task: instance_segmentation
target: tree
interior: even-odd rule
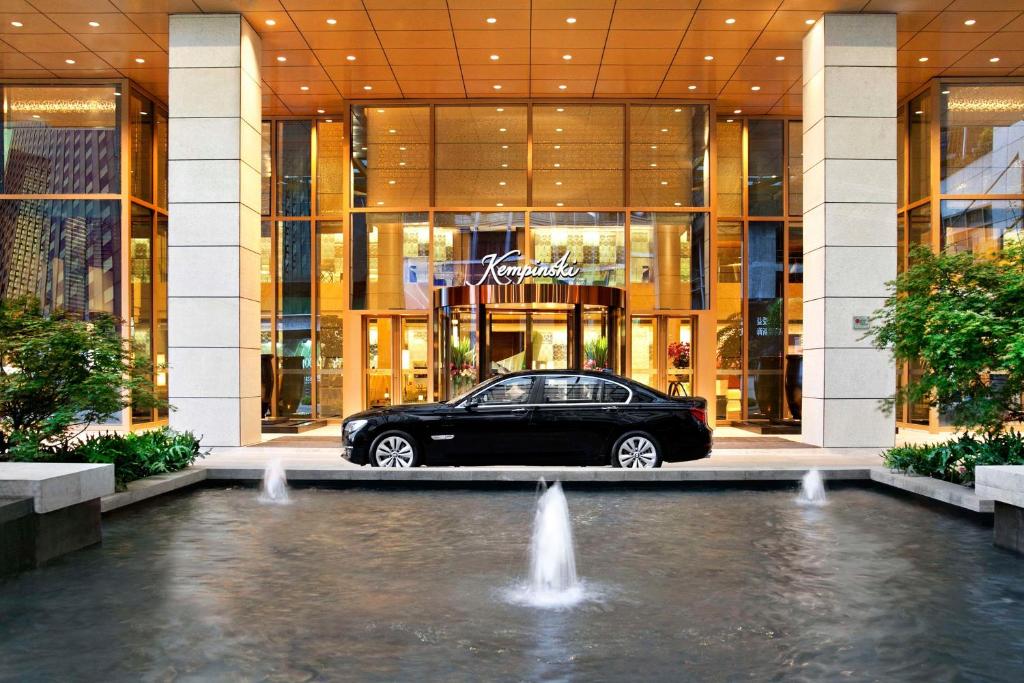
[[[132,403],[143,408],[164,405],[154,394],[147,360],[140,354],[134,354],[129,343],[120,336],[118,320],[108,314],[92,315],[88,322],[61,313],[44,315],[38,301],[31,298],[0,300],[0,458],[33,459],[42,448],[55,452],[67,452],[73,440],[90,424],[108,419]]]
[[[1024,388],[1024,244],[1015,243],[994,254],[934,253],[923,247],[914,248],[911,267],[895,280],[893,293],[874,317],[870,335],[878,348],[891,348],[897,363],[919,362],[923,371],[896,395],[895,400],[922,401],[934,407],[941,406],[957,427],[997,434],[1008,423],[1024,419],[1020,398]]]

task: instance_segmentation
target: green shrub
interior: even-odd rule
[[[912,474],[931,477],[960,484],[973,484],[975,467],[985,465],[1024,465],[1024,435],[1014,430],[1007,433],[977,437],[967,434],[940,444],[902,446],[890,449],[884,455],[884,462],[889,468]]]
[[[127,483],[148,476],[182,470],[188,467],[205,454],[200,451],[199,439],[190,432],[177,432],[165,427],[149,431],[123,434],[111,433],[93,435],[67,449],[45,449],[38,451],[33,460],[37,461],[89,463],[94,464],[113,464],[115,468],[115,477],[118,490],[123,490]]]

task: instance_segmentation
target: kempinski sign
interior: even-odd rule
[[[580,271],[576,261],[568,262],[572,252],[567,251],[556,261],[552,263],[539,263],[532,265],[506,265],[506,261],[515,261],[523,255],[519,249],[509,251],[503,254],[487,254],[481,259],[481,263],[485,266],[485,270],[477,282],[469,284],[476,286],[487,284],[507,285],[512,284],[521,285],[526,278],[542,277],[569,280],[573,279],[579,275]]]

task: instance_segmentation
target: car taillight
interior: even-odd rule
[[[701,424],[706,424],[707,413],[706,409],[700,408],[689,408],[689,411],[694,418]]]

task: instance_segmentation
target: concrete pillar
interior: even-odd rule
[[[803,42],[804,238],[804,348],[802,440],[823,447],[892,447],[895,429],[894,414],[885,415],[879,400],[894,395],[895,373],[890,353],[874,349],[864,335],[859,316],[868,316],[881,305],[886,294],[885,283],[896,275],[896,159],[897,49],[896,16],[891,14],[826,14],[806,35]]]
[[[169,400],[176,409],[169,414],[171,427],[194,431],[209,446],[239,446],[260,441],[260,164],[261,142],[260,38],[239,14],[171,15],[169,21],[169,246],[168,250]]]

